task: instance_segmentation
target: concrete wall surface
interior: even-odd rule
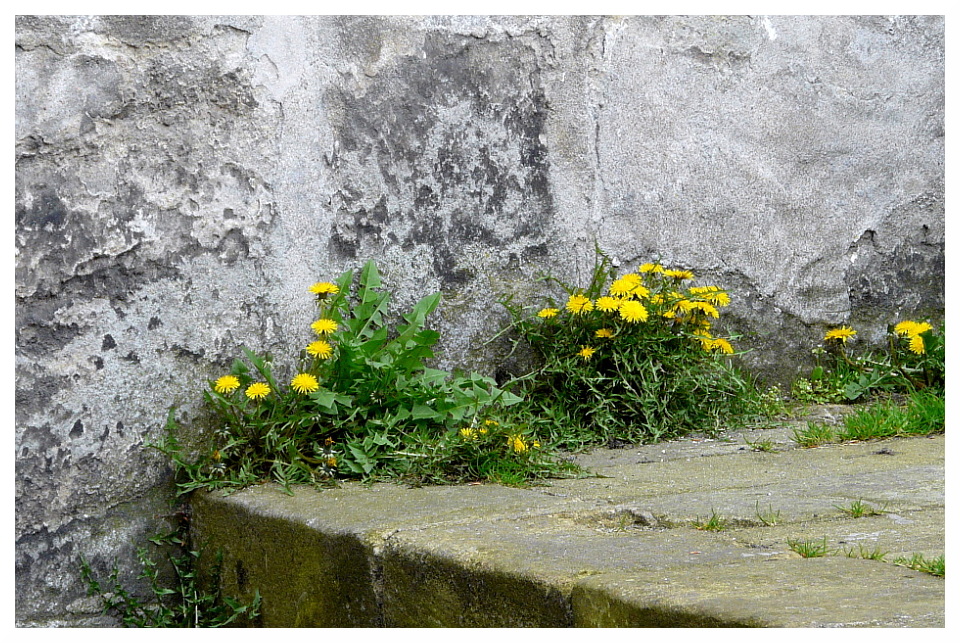
[[[169,465],[144,443],[158,439],[171,404],[187,422],[198,414],[201,388],[240,355],[240,345],[290,356],[307,341],[312,312],[307,286],[375,258],[399,308],[439,289],[445,297],[433,323],[444,336],[441,366],[496,372],[495,346],[483,346],[506,318],[494,301],[511,292],[532,303],[541,269],[572,281],[588,277],[596,243],[625,268],[657,258],[730,290],[726,329],[740,334],[748,365],[775,381],[795,376],[829,324],[852,323],[865,343],[880,338],[888,324],[909,315],[942,315],[944,300],[944,19],[937,16],[463,17],[21,16],[16,19],[16,614],[20,625],[93,624],[76,556],[134,573],[133,554],[172,514]]]

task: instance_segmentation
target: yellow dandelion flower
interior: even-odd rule
[[[649,297],[650,293],[649,289],[642,285],[637,285],[634,289],[632,293],[633,296],[639,299],[643,299]]]
[[[687,280],[691,280],[695,278],[694,274],[688,270],[669,269],[663,271],[663,274],[668,277],[675,279],[678,281]]]
[[[910,336],[916,334],[914,331],[918,323],[910,320],[905,320],[895,325],[894,330],[895,333],[902,336]]]
[[[714,305],[723,307],[729,305],[730,301],[729,295],[716,286],[704,286],[702,287],[692,287],[688,289],[688,293],[692,296],[698,297],[709,302]]]
[[[728,340],[722,338],[712,339],[710,351],[718,351],[725,354],[733,354],[734,350],[732,346]]]
[[[602,296],[596,300],[595,307],[602,312],[612,312],[618,310],[621,303],[621,300],[608,296]]]
[[[607,328],[600,328],[595,333],[595,337],[602,339],[609,339],[614,337],[614,333],[611,329]]]
[[[328,342],[321,340],[317,340],[308,345],[306,349],[306,352],[311,355],[323,359],[329,359],[332,355],[332,347]]]
[[[466,440],[472,440],[476,439],[477,435],[477,430],[470,428],[463,428],[458,432],[462,438]]]
[[[337,467],[337,458],[334,456],[328,456],[325,461],[328,466],[333,468]]]
[[[228,374],[217,379],[214,385],[214,389],[217,393],[224,394],[231,393],[240,387],[240,381],[234,376]]]
[[[330,295],[337,294],[339,290],[338,286],[330,282],[317,282],[310,287],[309,291],[319,297],[323,297]]]
[[[910,337],[918,335],[928,330],[932,330],[932,326],[927,322],[920,323],[908,320],[906,320],[897,324],[894,328],[894,332],[899,335]]]
[[[731,300],[728,294],[722,291],[715,292],[704,294],[704,299],[717,306],[723,307],[729,305]]]
[[[665,299],[662,294],[658,294],[650,298],[650,303],[657,306],[661,305],[665,303]]]
[[[569,297],[569,298],[566,304],[566,309],[573,314],[582,314],[593,310],[594,306],[593,302],[588,298],[580,294],[576,294]]]
[[[697,301],[692,302],[683,302],[685,303],[689,303],[689,310],[698,310],[704,314],[715,318],[719,318],[719,314],[716,308],[711,304],[707,302]]]
[[[255,382],[246,388],[245,394],[249,399],[257,401],[265,398],[271,391],[270,387],[265,383],[259,382]]]
[[[925,347],[923,338],[919,333],[910,337],[909,344],[909,350],[916,354],[925,354]]]
[[[663,266],[657,263],[645,263],[639,267],[638,271],[644,273],[664,273],[664,269]]]
[[[307,373],[301,373],[292,378],[290,385],[295,391],[301,394],[316,392],[319,388],[319,384],[315,376]]]
[[[498,421],[488,419],[484,421],[484,424],[490,426],[499,426],[499,425]]]
[[[327,319],[323,318],[315,321],[310,325],[317,335],[327,335],[331,334],[337,330],[338,326],[337,322],[331,319]]]
[[[518,435],[508,436],[508,446],[518,453],[522,453],[527,451],[528,447],[522,436]]]
[[[638,276],[633,274],[625,275],[616,280],[609,286],[609,291],[612,296],[623,297],[630,295],[636,287],[641,285]],[[630,278],[632,277],[637,277],[637,279]]]
[[[619,312],[621,318],[630,323],[634,323],[642,321],[646,321],[648,317],[648,313],[646,309],[640,302],[632,300],[622,302]]]
[[[581,357],[585,360],[589,360],[593,355],[596,351],[596,349],[588,346],[582,346],[580,351],[576,354]]]
[[[555,308],[545,308],[538,312],[538,317],[543,318],[552,318],[556,316],[559,312],[559,310]]]
[[[856,333],[856,331],[848,327],[840,327],[829,331],[825,334],[824,339],[826,341],[836,341],[842,343],[846,343],[847,340],[853,337]]]

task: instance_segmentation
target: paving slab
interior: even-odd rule
[[[412,488],[391,484],[345,484],[333,490],[297,489],[292,497],[270,484],[229,495],[195,494],[193,526],[197,539],[223,551],[222,579],[226,593],[249,597],[256,587],[263,597],[262,626],[381,627],[940,627],[944,626],[944,579],[893,564],[896,557],[920,553],[931,558],[944,553],[944,436],[908,438],[800,449],[790,439],[791,427],[729,434],[723,439],[698,438],[625,449],[603,449],[575,456],[597,477],[555,480],[546,485],[518,489],[489,484]],[[825,544],[826,556],[803,559],[790,544],[805,541]],[[775,446],[773,452],[757,452],[748,446],[760,435]],[[848,509],[857,501],[875,509],[877,514],[854,517]],[[702,529],[711,515],[724,521],[722,531]]]

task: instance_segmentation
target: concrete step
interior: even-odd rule
[[[734,433],[722,440],[696,439],[617,450],[599,450],[578,458],[600,477],[551,481],[549,485],[520,489],[489,484],[414,488],[391,484],[346,484],[330,490],[298,489],[292,497],[273,484],[229,494],[195,493],[192,522],[196,541],[224,552],[223,585],[228,594],[249,597],[257,587],[263,597],[262,627],[745,627],[944,627],[944,579],[892,564],[895,557],[921,553],[931,559],[944,553],[944,435],[799,449],[790,441],[791,427],[758,432]],[[789,547],[788,541],[825,542],[830,552],[824,557],[802,558]],[[859,500],[885,513],[855,518],[840,508]],[[723,531],[706,531],[695,527],[715,514],[727,520]],[[755,452],[745,445],[761,438],[775,443],[775,452]],[[887,553],[883,562],[862,557],[878,550]]]

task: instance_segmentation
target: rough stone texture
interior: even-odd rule
[[[943,314],[943,128],[944,22],[942,17],[429,17],[19,16],[16,21],[16,510],[17,620],[23,625],[78,622],[82,592],[75,557],[85,552],[101,570],[117,557],[128,571],[134,548],[170,519],[167,465],[143,443],[158,438],[171,404],[185,420],[197,420],[200,386],[238,355],[240,344],[282,355],[301,347],[311,312],[304,288],[374,257],[401,307],[439,289],[445,300],[434,322],[444,336],[442,367],[462,366],[494,373],[500,367],[483,343],[504,319],[492,302],[503,293],[529,297],[539,291],[532,278],[541,269],[571,280],[587,276],[596,242],[626,268],[656,256],[731,290],[728,327],[743,334],[751,365],[774,378],[790,377],[829,324],[853,323],[868,342],[901,316]]]
[[[224,550],[223,591],[248,598],[257,587],[263,596],[262,626],[511,627],[943,627],[945,607],[944,579],[894,565],[895,558],[919,553],[930,559],[945,553],[944,436],[909,438],[801,450],[785,439],[805,418],[788,427],[763,432],[778,447],[764,454],[741,448],[750,433],[732,435],[726,449],[709,440],[688,440],[577,456],[600,477],[552,481],[549,486],[519,489],[491,485],[405,489],[399,486],[349,484],[330,490],[299,489],[292,497],[273,484],[225,496],[215,493],[197,494],[193,499],[195,535]],[[788,546],[793,540],[824,541],[830,553],[823,558],[802,558]],[[855,518],[841,510],[857,499],[885,513]],[[714,512],[728,521],[721,532],[694,528]],[[878,551],[887,554],[883,561],[866,557]]]

